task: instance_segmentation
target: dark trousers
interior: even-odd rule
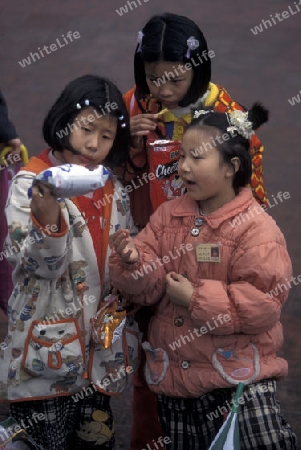
[[[147,444],[152,448],[153,440],[156,442],[158,438],[164,436],[158,417],[157,400],[157,396],[149,390],[148,386],[145,380],[144,374],[145,356],[143,351],[141,364],[139,370],[133,374],[133,400],[132,407],[133,417],[131,433],[130,448],[132,450],[140,450],[146,448]],[[143,340],[147,340],[147,332],[150,319],[152,315],[150,309],[145,307],[136,313],[136,318],[138,322],[140,330],[143,334]]]

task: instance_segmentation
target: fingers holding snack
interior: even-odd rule
[[[141,136],[149,134],[149,132],[155,130],[157,126],[157,121],[158,115],[156,114],[139,114],[139,115],[131,117],[130,122],[131,137],[132,136]]]

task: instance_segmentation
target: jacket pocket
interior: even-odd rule
[[[260,372],[260,362],[259,349],[251,342],[241,348],[232,345],[222,348],[217,348],[213,354],[212,361],[213,366],[224,380],[231,384],[237,384],[241,382],[249,384],[257,378]]]
[[[149,385],[156,385],[160,384],[165,377],[167,370],[169,366],[169,360],[168,355],[164,349],[160,348],[153,349],[151,345],[147,340],[142,343],[142,347],[146,354],[145,375],[146,380]]]
[[[52,322],[51,323],[43,321],[33,321],[30,327],[25,344],[22,364],[23,369],[33,376],[42,376],[51,379],[55,379],[59,376],[79,376],[83,374],[85,369],[85,348],[78,322],[76,318],[71,318]]]

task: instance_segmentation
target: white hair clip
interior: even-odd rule
[[[84,102],[86,106],[89,106],[90,104],[89,100],[87,98]]]
[[[142,42],[144,35],[145,34],[141,31],[139,31],[137,37],[137,44],[139,45],[137,49],[137,53],[141,52]]]
[[[188,60],[190,57],[190,51],[197,49],[199,46],[199,41],[193,36],[192,36],[187,40],[187,44],[188,48],[186,53],[185,56]]]
[[[77,102],[76,107],[77,109],[81,109],[81,105],[78,103]]]
[[[122,122],[121,124],[121,128],[125,128],[126,127],[126,123],[124,121],[124,116],[122,115],[121,114],[118,118],[118,120]]]
[[[208,114],[212,111],[208,110],[198,110],[194,111],[194,115],[193,118],[196,119],[200,117],[202,115]]]
[[[227,127],[226,131],[231,133],[231,134],[235,132],[236,131],[238,131],[237,127],[233,126],[228,126],[230,127]]]
[[[248,120],[248,112],[244,112],[239,110],[234,110],[233,112],[229,113],[227,113],[227,116],[230,127],[227,127],[232,129],[232,131],[237,130],[238,133],[246,139],[248,140],[252,137],[251,136],[255,134],[254,130],[252,129],[253,125],[251,121]],[[231,131],[230,129],[228,130],[227,128],[227,131]]]

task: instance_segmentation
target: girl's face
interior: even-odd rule
[[[109,153],[113,145],[117,130],[117,120],[109,115],[100,116],[91,106],[83,110],[78,114],[73,123],[73,130],[70,134],[70,143],[74,149],[81,154],[77,155],[68,150],[64,150],[60,153],[64,160],[64,162],[92,167],[101,164],[105,159]]]
[[[146,81],[151,94],[166,107],[169,109],[174,109],[178,107],[178,103],[184,98],[192,82],[193,76],[193,69],[186,69],[182,62],[173,62],[161,61],[159,62],[145,62],[144,65],[146,76]]]
[[[211,134],[206,130],[192,128],[184,134],[180,154],[181,154],[179,162],[178,171],[186,187],[189,196],[200,203],[203,213],[207,214],[212,212],[224,205],[235,197],[235,193],[231,183],[235,172],[232,166],[223,162],[219,153],[214,147],[211,139]],[[233,159],[233,164],[236,166],[238,162]],[[217,130],[212,134],[216,137]],[[209,143],[211,144],[211,149]]]

